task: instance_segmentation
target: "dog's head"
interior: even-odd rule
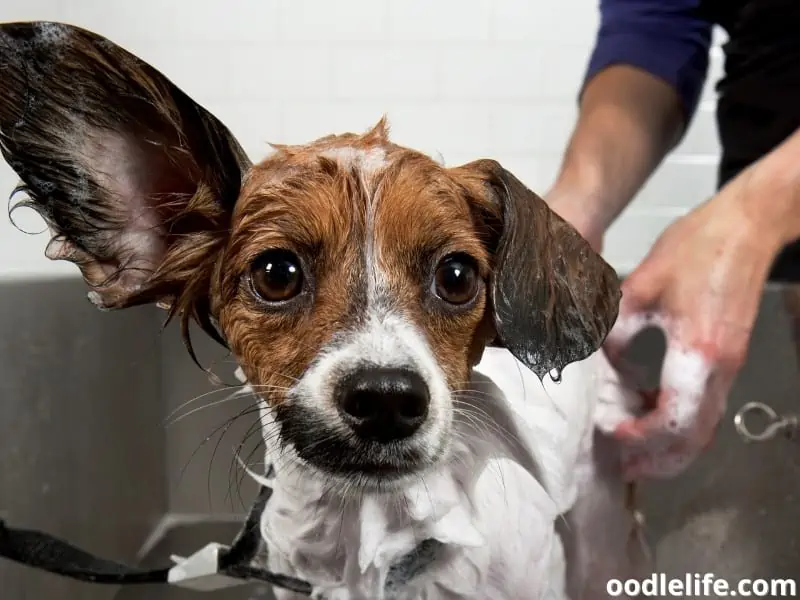
[[[54,235],[46,255],[76,262],[90,288],[90,299],[101,308],[114,309],[152,302],[166,307],[187,326],[191,320],[228,345],[279,424],[282,439],[302,460],[329,473],[390,479],[431,466],[447,447],[454,393],[465,385],[487,342],[502,344],[541,378],[597,351],[616,317],[620,292],[614,271],[537,196],[494,161],[486,160],[446,169],[424,155],[390,143],[384,121],[365,134],[333,135],[303,146],[281,146],[254,167],[228,130],[152,67],[97,35],[69,26],[42,23],[0,25],[0,143],[4,157],[20,176],[31,205],[45,218]]]

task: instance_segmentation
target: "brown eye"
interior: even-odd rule
[[[262,300],[269,302],[279,302],[286,301],[298,295],[302,289],[303,281],[303,276],[300,262],[296,255],[286,250],[269,250],[260,255],[251,265],[250,277],[253,290]]]
[[[434,289],[437,296],[450,304],[459,305],[470,302],[475,296],[478,290],[479,278],[474,260],[469,256],[462,254],[456,254],[444,258],[437,267],[434,278]]]

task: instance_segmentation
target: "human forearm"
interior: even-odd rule
[[[739,204],[758,233],[758,237],[768,244],[773,242],[776,253],[786,244],[800,238],[800,128],[781,144],[747,169],[738,177],[729,183],[736,193],[730,196]]]
[[[620,65],[610,67],[594,77],[585,88],[581,101],[579,119],[570,141],[557,179],[547,198],[553,209],[565,215],[584,234],[602,234],[629,202],[667,153],[680,138],[686,122],[678,94],[665,82],[639,69]]]

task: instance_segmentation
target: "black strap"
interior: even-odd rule
[[[143,570],[112,561],[98,558],[57,538],[38,531],[11,528],[0,520],[0,556],[21,564],[59,575],[86,582],[102,584],[121,584],[162,583],[166,582],[169,569]]]
[[[237,565],[248,563],[254,559],[259,549],[261,541],[259,530],[260,518],[272,493],[271,488],[262,486],[256,499],[250,510],[242,527],[230,547],[219,559],[219,565],[221,570]]]
[[[242,528],[229,549],[219,559],[220,572],[235,578],[259,580],[269,583],[274,586],[290,590],[310,597],[313,588],[309,582],[293,577],[250,566],[251,562],[255,557],[261,545],[261,537],[259,528],[260,518],[272,493],[271,488],[261,487],[258,497],[249,512]],[[271,465],[265,476],[269,477],[274,473]]]
[[[170,568],[146,570],[99,558],[56,537],[38,531],[10,528],[0,519],[0,556],[20,564],[81,581],[99,584],[144,584],[167,583]],[[267,487],[262,487],[256,500],[250,510],[243,526],[229,549],[218,557],[219,573],[242,580],[257,580],[307,596],[311,596],[313,588],[309,582],[295,577],[275,573],[250,565],[262,544],[258,523],[273,490]],[[390,592],[411,579],[435,560],[442,544],[434,539],[428,539],[390,568],[385,588]]]
[[[8,527],[4,521],[0,520],[0,557],[6,558],[17,563],[80,581],[99,584],[142,584],[167,583],[170,568],[146,570],[99,558],[60,539],[42,532]],[[259,518],[271,494],[271,488],[262,487],[256,501],[249,512],[244,525],[229,549],[219,557],[219,572],[234,578],[260,580],[310,597],[313,587],[306,581],[249,566],[258,551],[260,543],[259,528]]]

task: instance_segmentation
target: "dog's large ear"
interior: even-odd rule
[[[617,274],[574,228],[549,209],[545,202],[495,161],[481,160],[457,168],[480,214],[481,226],[490,230],[487,242],[492,246],[495,262],[490,289],[490,308],[498,341],[542,380],[548,373],[557,382],[564,367],[587,357],[599,349],[617,317],[621,291]]]
[[[191,292],[202,299],[217,254],[226,238],[232,209],[250,162],[230,132],[212,115],[189,98],[157,70],[106,39],[85,30],[63,24],[39,22],[0,24],[0,151],[23,182],[19,189],[27,193],[25,204],[34,208],[46,221],[53,235],[46,256],[76,262],[90,288],[90,299],[101,308],[112,309],[150,302],[172,303]]]

